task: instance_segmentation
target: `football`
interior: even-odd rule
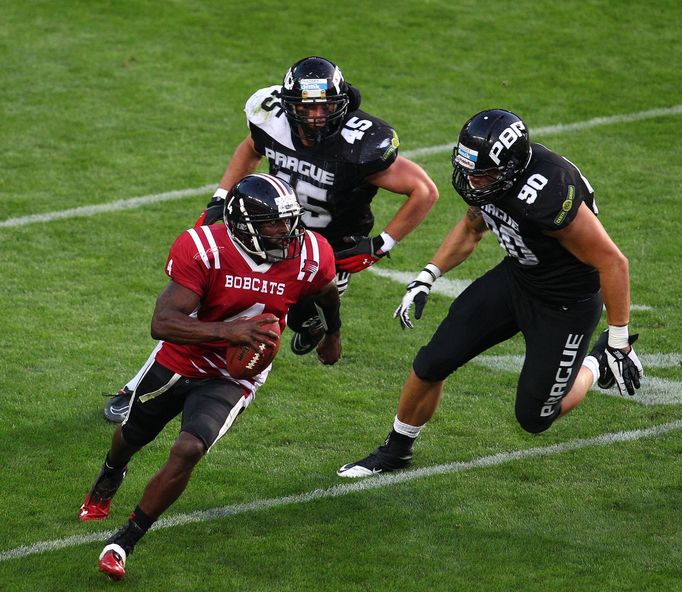
[[[226,359],[228,371],[233,378],[240,379],[244,379],[251,378],[261,372],[270,365],[279,350],[281,333],[279,322],[275,321],[269,324],[263,326],[277,333],[278,337],[274,348],[261,344],[257,349],[244,345],[231,344],[226,347]],[[263,314],[252,317],[255,319],[272,316],[268,314]]]

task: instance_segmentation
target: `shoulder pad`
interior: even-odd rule
[[[281,85],[275,85],[257,90],[247,101],[244,108],[248,122],[258,125],[262,125],[272,118],[276,117],[281,108],[279,100],[279,94],[281,90]]]
[[[355,149],[356,141],[359,161],[363,163],[386,163],[386,166],[395,160],[400,142],[397,134],[391,126],[379,118],[370,115],[362,111],[355,111],[348,116],[341,133],[345,140]],[[379,170],[386,167],[378,166]]]
[[[564,227],[573,220],[580,205],[584,200],[589,198],[590,194],[582,180],[579,171],[570,162],[540,145],[534,144],[534,155],[539,156],[532,161],[519,184],[520,190],[516,198],[523,201],[527,204],[526,215],[543,228],[550,230],[557,230]]]

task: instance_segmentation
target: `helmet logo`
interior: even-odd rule
[[[293,74],[291,69],[289,69],[285,77],[284,82],[284,87],[289,90],[293,89],[294,83],[294,81]]]
[[[500,155],[503,149],[505,148],[509,149],[517,140],[517,139],[522,137],[525,130],[525,127],[522,121],[518,121],[513,123],[502,132],[490,151],[489,155],[490,157],[496,165],[500,165]]]
[[[276,197],[274,200],[278,208],[279,214],[286,214],[291,213],[298,214],[300,210],[300,205],[293,193],[290,193],[280,197]]]
[[[340,69],[336,66],[332,79],[332,84],[337,94],[341,92],[341,84],[343,80],[343,76]]]

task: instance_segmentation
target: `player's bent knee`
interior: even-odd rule
[[[171,448],[170,455],[178,460],[183,464],[189,466],[194,466],[199,462],[206,452],[206,447],[203,441],[195,436],[186,432],[182,432]]]
[[[416,376],[421,380],[432,383],[436,382],[440,382],[446,379],[453,371],[451,367],[451,361],[446,359],[440,361],[428,355],[422,355],[421,349],[413,363],[413,370]]]
[[[157,434],[159,433],[146,431],[139,426],[135,426],[128,424],[122,425],[121,438],[128,446],[136,448],[138,450],[153,441]]]
[[[543,416],[536,411],[516,408],[516,418],[520,426],[526,431],[530,433],[537,434],[546,431],[554,422],[558,416],[558,412],[553,412],[551,415]]]

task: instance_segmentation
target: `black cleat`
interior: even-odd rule
[[[371,476],[383,472],[389,472],[402,469],[408,467],[412,460],[412,456],[411,452],[402,456],[395,455],[388,452],[388,446],[382,445],[366,457],[358,461],[343,465],[337,472],[337,476],[348,478],[354,478]]]
[[[130,401],[133,393],[125,386],[111,397],[104,407],[104,415],[107,420],[114,423],[122,423],[128,412],[130,405]]]

